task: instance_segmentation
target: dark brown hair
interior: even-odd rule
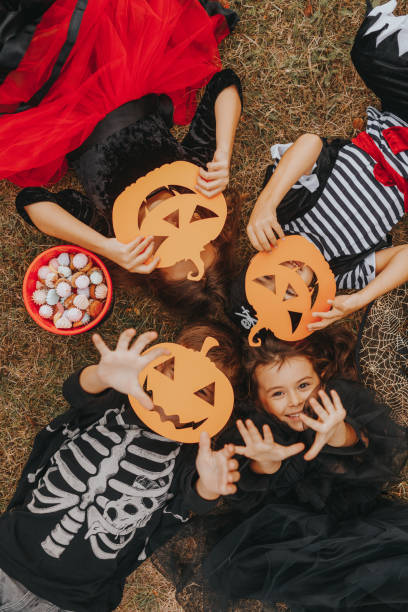
[[[221,316],[227,300],[226,287],[235,270],[235,250],[238,237],[241,203],[241,196],[236,190],[231,190],[225,195],[227,203],[227,220],[221,233],[213,243],[216,250],[215,261],[208,267],[200,281],[183,280],[179,281],[170,281],[166,279],[160,269],[155,270],[152,274],[148,275],[147,280],[148,285],[154,295],[159,298],[166,307],[173,311],[182,312],[190,319],[195,319],[210,315],[214,317]]]
[[[207,356],[229,379],[234,389],[238,384],[241,378],[240,373],[241,364],[240,345],[239,341],[236,336],[227,325],[212,321],[202,321],[185,326],[181,331],[177,337],[177,342],[187,348],[193,349],[200,352],[206,337],[210,336],[218,341],[219,345],[212,348],[208,351]]]
[[[260,347],[250,347],[246,350],[245,361],[245,368],[256,390],[257,383],[255,373],[257,366],[271,364],[281,365],[289,358],[303,356],[310,360],[323,385],[327,383],[332,377],[339,377],[353,380],[357,380],[356,368],[354,358],[354,350],[355,338],[350,332],[343,328],[337,326],[315,332],[310,336],[302,341],[289,343],[279,340],[268,334],[263,341]]]

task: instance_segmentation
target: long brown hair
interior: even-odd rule
[[[256,391],[257,383],[255,372],[257,366],[262,365],[275,364],[280,366],[288,359],[301,356],[306,357],[311,362],[323,385],[327,383],[333,377],[345,378],[351,380],[356,380],[357,376],[354,355],[355,338],[350,332],[338,325],[327,329],[315,332],[310,336],[302,341],[290,343],[279,340],[269,334],[265,337],[260,347],[249,347],[246,351],[244,364],[251,381],[255,386]]]
[[[165,278],[161,270],[157,269],[147,277],[147,284],[154,295],[159,298],[166,307],[173,311],[182,312],[190,319],[195,319],[207,316],[217,317],[222,315],[227,299],[226,289],[228,281],[234,273],[236,260],[235,251],[238,237],[241,203],[242,199],[240,194],[234,190],[230,190],[225,195],[227,203],[227,220],[221,233],[213,243],[216,250],[215,260],[206,270],[202,279],[198,281],[183,280],[179,281],[170,281]]]

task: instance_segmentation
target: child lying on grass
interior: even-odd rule
[[[235,482],[239,477],[232,444],[216,452],[211,450],[208,434],[202,433],[197,458],[195,445],[183,446],[148,430],[132,410],[127,395],[132,394],[147,410],[154,405],[138,384],[138,375],[151,361],[166,352],[159,347],[142,356],[144,348],[157,337],[155,331],[143,334],[132,344],[136,331],[128,329],[120,335],[116,348],[111,352],[98,334],[92,339],[100,355],[100,362],[73,373],[64,383],[63,392],[71,408],[55,419],[39,433],[14,495],[7,510],[0,519],[0,611],[57,612],[64,609],[79,612],[108,612],[119,606],[126,577],[161,543],[189,518],[192,512],[205,513],[216,505],[218,496],[235,493]],[[209,350],[209,357],[233,382],[237,378],[239,358],[234,341],[222,326],[203,325],[184,328],[178,342],[193,349],[198,335],[215,337],[221,345]]]

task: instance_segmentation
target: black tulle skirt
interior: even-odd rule
[[[408,506],[385,500],[380,506],[365,517],[335,522],[327,516],[287,504],[268,504],[234,529],[215,546],[204,564],[204,573],[219,598],[219,609],[227,608],[229,601],[245,598],[257,599],[270,604],[285,602],[293,612],[363,611],[384,612],[391,610],[408,611]]]

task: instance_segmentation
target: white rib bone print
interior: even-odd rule
[[[87,428],[84,432],[65,430],[68,439],[52,459],[51,465],[39,481],[28,508],[32,513],[45,514],[63,510],[68,510],[41,544],[46,553],[55,558],[59,558],[86,522],[87,530],[83,538],[89,540],[93,553],[100,559],[110,559],[116,557],[118,553],[132,538],[137,529],[145,526],[154,512],[164,505],[169,496],[168,492],[172,479],[175,460],[180,447],[171,450],[166,456],[139,446],[138,442],[141,438],[159,441],[164,439],[151,432],[145,431],[133,424],[130,428],[122,419],[123,408],[110,410],[95,424]],[[82,451],[78,442],[85,442],[102,458],[98,464],[93,463]],[[139,459],[155,464],[156,471],[144,469]],[[112,432],[107,426],[107,420],[112,417],[118,427]],[[105,495],[109,487],[113,494],[121,493],[119,498],[111,499]],[[53,482],[56,475],[68,486],[62,488]],[[95,431],[107,439],[105,444],[95,437]],[[62,455],[70,450],[69,467]],[[86,479],[82,478],[84,471],[90,476]],[[129,474],[132,478],[129,486]]]

